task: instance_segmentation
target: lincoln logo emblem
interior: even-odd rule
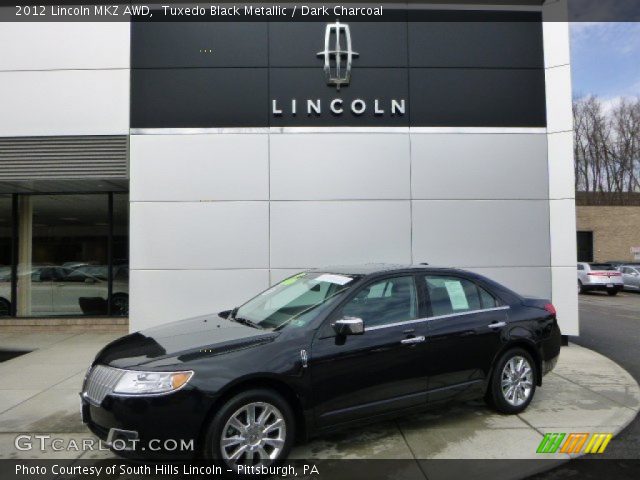
[[[353,52],[349,25],[337,22],[326,25],[324,50],[316,54],[324,59],[324,71],[328,85],[335,85],[339,92],[342,85],[348,85],[350,81],[352,62],[353,58],[360,54]],[[331,47],[333,41],[333,50]]]

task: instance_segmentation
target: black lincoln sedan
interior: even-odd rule
[[[544,375],[554,367],[560,352],[561,338],[553,305],[548,301],[524,297],[485,277],[462,270],[421,266],[370,265],[312,270],[293,275],[231,311],[180,321],[124,336],[100,350],[86,376],[81,394],[83,421],[101,438],[124,455],[147,455],[154,440],[156,445],[190,444],[195,447],[187,455],[224,462],[230,469],[242,465],[269,465],[285,458],[295,441],[363,421],[406,413],[445,402],[482,397],[499,412],[514,415],[528,407]],[[162,452],[173,457],[184,452]]]

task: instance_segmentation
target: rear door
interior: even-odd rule
[[[426,405],[426,322],[418,320],[420,303],[414,275],[403,275],[375,281],[364,286],[322,327],[313,344],[309,364],[313,385],[316,419],[320,427],[419,405]],[[346,317],[363,318],[365,330],[363,335],[336,337],[330,325],[333,321]]]
[[[482,390],[493,360],[501,345],[500,335],[506,324],[508,307],[502,306],[492,294],[471,280],[462,277],[436,274],[421,277],[427,292],[429,316],[428,329],[428,402],[434,402],[456,398],[474,397]]]

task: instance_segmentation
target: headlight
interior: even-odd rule
[[[155,372],[127,371],[119,380],[114,389],[114,393],[129,394],[156,394],[172,392],[184,386],[190,379],[193,375],[193,371],[171,372]]]

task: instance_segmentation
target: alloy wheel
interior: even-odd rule
[[[278,408],[268,402],[252,402],[241,407],[230,416],[223,429],[220,441],[220,448],[222,457],[228,465],[244,464],[249,465],[268,465],[279,457],[285,444],[286,436],[286,423],[283,415]]]
[[[504,398],[510,405],[518,407],[525,403],[529,398],[531,394],[533,386],[533,371],[527,359],[521,356],[514,356],[507,361],[502,371],[501,378],[501,390]]]

